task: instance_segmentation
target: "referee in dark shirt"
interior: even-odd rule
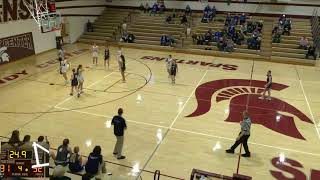
[[[118,110],[118,115],[114,116],[112,120],[111,124],[114,125],[114,135],[115,135],[117,140],[114,149],[113,154],[117,156],[117,159],[125,159],[125,156],[122,156],[122,151],[124,139],[124,130],[127,128],[125,120],[122,116],[123,112],[123,110],[124,109],[120,108]]]
[[[240,155],[243,157],[250,157],[250,152],[247,143],[250,136],[251,121],[249,117],[249,115],[247,111],[244,111],[243,114],[243,121],[241,123],[241,131],[238,136],[235,143],[234,144],[230,149],[226,150],[227,153],[231,153],[233,154],[235,149],[239,146],[237,145],[243,144],[244,150],[245,150],[245,154]]]

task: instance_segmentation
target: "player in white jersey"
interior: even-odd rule
[[[171,64],[173,60],[171,55],[169,55],[169,56],[166,60],[166,67],[168,74],[168,78],[170,78],[171,72]]]
[[[62,50],[62,46],[58,51],[58,56],[59,66],[59,70],[60,74],[62,74],[61,69],[62,62],[64,61],[65,57],[64,53],[65,53],[63,49]]]
[[[70,64],[66,61],[68,60],[65,60],[61,61],[60,71],[65,80],[65,85],[69,84],[68,83],[67,72],[70,66]]]
[[[98,63],[99,49],[99,47],[94,43],[92,47],[92,48],[91,52],[92,50],[93,64],[97,65]]]

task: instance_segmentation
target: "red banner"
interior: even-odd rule
[[[0,65],[3,64],[18,60],[25,57],[30,56],[35,54],[34,44],[33,39],[32,33],[30,32],[26,33],[0,39]]]

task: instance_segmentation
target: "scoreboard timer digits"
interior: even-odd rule
[[[18,149],[5,149],[1,148],[1,153],[0,174],[0,180],[2,176],[5,178],[14,177],[43,177],[41,178],[49,177],[49,157],[48,150],[41,146],[33,142],[33,150],[27,150],[16,148]],[[1,142],[1,147],[4,147],[2,146],[8,142]],[[43,150],[36,149],[38,148]]]

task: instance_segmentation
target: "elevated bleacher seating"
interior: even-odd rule
[[[90,43],[94,42],[99,43],[104,43],[107,41],[129,47],[157,50],[161,50],[201,54],[243,58],[247,59],[249,58],[269,60],[277,62],[290,62],[298,64],[314,65],[315,61],[305,59],[306,50],[298,49],[301,36],[306,36],[311,44],[312,42],[311,24],[309,19],[292,18],[292,27],[290,36],[282,35],[280,43],[272,43],[272,28],[278,24],[278,17],[256,16],[250,16],[248,21],[263,21],[261,51],[252,50],[247,48],[245,44],[239,45],[235,45],[235,50],[231,53],[223,53],[218,51],[215,42],[212,46],[200,45],[194,45],[191,35],[186,36],[186,25],[180,25],[180,17],[181,13],[176,13],[176,18],[172,18],[172,23],[168,24],[165,21],[167,16],[174,13],[168,11],[163,14],[154,16],[140,11],[134,10],[115,8],[108,8],[94,23],[94,32],[87,32],[82,35],[78,42]],[[194,12],[190,18],[188,15],[188,24],[191,28],[191,34],[204,34],[210,29],[214,32],[223,29],[226,14],[217,14],[213,22],[207,23],[201,23],[202,13],[198,13]],[[119,42],[121,35],[121,25],[126,19],[127,31],[135,36],[135,43],[125,43]],[[160,46],[160,38],[163,34],[170,35],[175,39],[176,43],[175,47]],[[246,35],[251,37],[251,34]]]
[[[182,37],[185,31],[185,26],[181,25],[180,24],[178,17],[174,18],[173,17],[172,23],[169,24],[165,22],[166,17],[168,13],[164,14],[158,15],[155,16],[147,14],[136,14],[132,16],[132,20],[130,24],[128,26],[128,33],[130,33],[134,34],[136,38],[135,43],[136,44],[140,45],[155,46],[160,46],[160,38],[163,34],[172,36],[176,42],[176,46],[178,46],[181,42],[181,35]]]
[[[107,41],[112,41],[115,39],[115,35],[117,34],[122,23],[128,18],[129,12],[130,11],[124,10],[120,10],[116,9],[108,8],[102,14],[93,24],[93,32],[86,32],[79,38],[78,42],[87,43],[93,43],[93,42],[102,44],[106,42]]]
[[[306,52],[307,54],[307,50],[301,49],[299,49],[299,43],[302,36],[306,36],[308,39],[310,44],[313,44],[311,28],[311,23],[309,19],[300,19],[294,18],[296,19],[292,19],[292,28],[290,34],[290,36],[284,35],[281,36],[281,40],[280,43],[272,43],[272,54],[271,59],[273,60],[290,61],[294,61],[299,62],[297,61],[305,62],[314,63],[314,61],[310,59],[311,60],[306,60],[305,57]],[[275,19],[273,25],[273,26],[277,26],[278,25],[278,21],[279,20]]]

